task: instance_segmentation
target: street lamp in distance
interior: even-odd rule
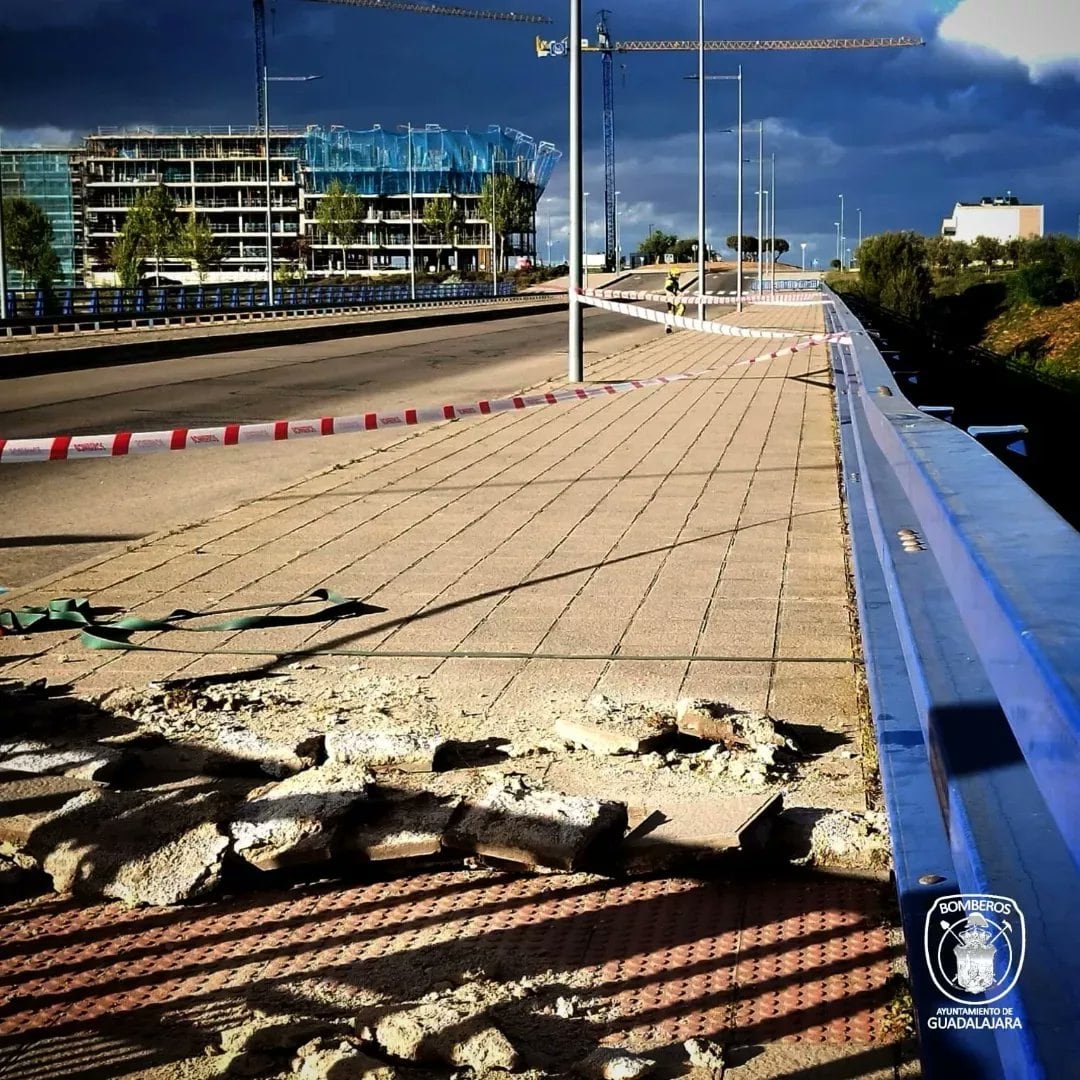
[[[265,131],[266,198],[267,278],[267,306],[272,308],[274,300],[273,260],[272,245],[272,221],[271,198],[272,194],[271,149],[268,88],[269,82],[308,82],[320,79],[322,75],[284,76],[269,76],[267,67],[263,67],[263,87]]]

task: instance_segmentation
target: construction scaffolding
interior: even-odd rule
[[[22,148],[1,148],[0,153],[0,192],[4,198],[24,197],[41,207],[53,227],[53,246],[60,263],[60,277],[55,284],[72,285],[81,283],[81,265],[80,242],[81,209],[75,177],[76,163],[73,159],[80,151],[61,149]],[[34,282],[24,282],[18,268],[8,266],[8,287],[12,289],[36,286]]]
[[[360,195],[404,195],[410,191],[461,195],[480,194],[485,178],[494,171],[513,176],[533,186],[538,200],[562,154],[551,142],[538,142],[517,130],[492,125],[483,133],[447,130],[435,124],[412,129],[412,176],[410,185],[410,133],[390,131],[378,127],[362,131],[311,126],[295,150],[305,168],[311,190],[323,193],[335,178]]]

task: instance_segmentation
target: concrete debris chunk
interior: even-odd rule
[[[680,732],[717,743],[730,750],[751,750],[757,752],[769,764],[773,763],[776,751],[796,753],[799,747],[779,730],[775,721],[764,714],[741,711],[721,702],[683,698],[676,704],[676,724]]]
[[[598,755],[643,754],[648,753],[663,743],[674,732],[674,723],[670,717],[639,705],[622,704],[602,695],[594,695],[589,701],[584,715],[556,717],[554,732],[568,744],[583,747]]]
[[[365,765],[373,769],[389,768],[405,772],[434,772],[436,755],[446,740],[437,735],[423,735],[411,732],[368,731],[345,728],[338,728],[327,732],[325,742],[327,759],[332,762]]]
[[[819,866],[854,869],[883,869],[891,865],[891,849],[885,814],[879,811],[835,811],[823,814],[814,824],[811,832],[810,847],[812,861]]]
[[[337,1036],[316,1039],[300,1047],[292,1063],[292,1073],[301,1080],[394,1080],[397,1070],[365,1054],[356,1040]]]
[[[591,849],[606,839],[613,844],[621,840],[627,823],[626,807],[621,803],[599,801],[585,797],[565,795],[544,787],[522,776],[510,775],[497,780],[476,803],[467,807],[450,828],[447,837],[448,846],[472,853],[529,865],[536,864],[559,870],[574,870]]]
[[[329,857],[334,849],[338,829],[348,814],[366,799],[372,777],[362,766],[328,764],[296,774],[252,792],[230,825],[235,852],[260,870],[320,861]]]
[[[83,745],[55,744],[37,741],[0,743],[0,768],[18,772],[39,775],[57,775],[92,781],[107,782],[115,776],[124,760],[123,751],[114,747],[94,744]]]
[[[302,1048],[321,1038],[333,1036],[335,1029],[333,1024],[320,1018],[272,1015],[254,1009],[250,1016],[242,1023],[222,1031],[220,1037],[221,1052],[229,1054],[285,1051],[303,1053]]]
[[[390,1057],[421,1063],[426,1062],[469,1067],[480,1077],[492,1070],[515,1071],[519,1063],[518,1052],[487,1016],[489,1000],[481,986],[471,984],[411,1007],[385,1015],[376,1023],[375,1034],[376,1042]]]
[[[78,796],[89,792],[96,793],[99,789],[93,782],[66,777],[42,776],[13,772],[0,772],[0,806],[4,807],[0,820],[0,842],[18,850],[27,848],[35,832],[55,818],[63,815],[67,806]]]
[[[28,849],[51,877],[56,891],[97,898],[110,897],[130,905],[170,906],[202,897],[216,886],[229,841],[222,826],[247,789],[225,784],[208,791],[193,787],[143,791],[87,791],[66,805],[64,813],[33,833]]]
[[[586,1080],[638,1080],[649,1075],[656,1067],[655,1061],[620,1047],[600,1046],[574,1067],[574,1072]]]
[[[372,800],[364,820],[346,828],[342,835],[342,849],[370,861],[379,861],[423,857],[438,854],[442,849],[444,836],[461,802],[459,796],[441,797],[425,791],[413,795],[381,801]]]
[[[773,823],[782,809],[783,798],[780,793],[765,795],[720,796],[667,804],[645,818],[626,839],[624,849],[626,861],[636,870],[649,869],[682,859],[714,856],[736,849],[760,848],[764,844]]]
[[[700,1038],[694,1038],[683,1042],[690,1063],[693,1068],[707,1072],[718,1078],[723,1072],[725,1065],[724,1050],[719,1044]]]

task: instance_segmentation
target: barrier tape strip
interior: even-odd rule
[[[582,289],[581,295],[614,300],[645,301],[667,303],[671,301],[671,294],[638,290]],[[833,299],[807,292],[791,292],[792,299],[758,298],[757,294],[743,292],[745,302],[757,305],[792,306],[803,306],[832,303]],[[703,300],[707,305],[718,298],[735,298],[738,294],[733,292],[699,293],[680,292],[677,297],[680,302],[695,305]]]
[[[178,428],[154,432],[120,432],[109,434],[81,436],[64,435],[29,439],[0,439],[0,464],[124,456],[128,455],[310,438],[390,428],[398,428],[588,399],[694,378],[702,372],[687,372],[578,388],[463,404],[410,409],[394,413],[370,413],[339,417],[227,425],[207,428]]]
[[[800,332],[792,329],[752,328],[737,327],[718,321],[702,321],[694,317],[673,315],[666,312],[640,308],[631,305],[603,299],[592,292],[583,290],[579,297],[582,303],[628,316],[677,328],[726,336],[745,337],[758,339],[797,338]],[[850,336],[846,332],[834,334],[811,334],[796,343],[799,350],[818,344],[826,344],[835,342],[851,344]],[[789,348],[766,354],[751,361],[771,359],[795,350]],[[680,297],[678,302],[682,303],[684,298]]]

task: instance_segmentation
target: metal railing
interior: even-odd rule
[[[1080,586],[1080,535],[978,440],[993,429],[962,429],[905,399],[876,344],[839,297],[830,292],[836,307],[825,314],[830,330],[848,330],[853,344],[831,346],[844,480],[863,646],[925,1077],[1060,1078],[1075,1076],[1075,1033],[1080,1025],[1080,938],[1073,926],[1071,902],[1080,891]]]
[[[350,284],[336,285],[297,285],[275,286],[272,302],[268,303],[267,285],[251,284],[123,289],[94,288],[61,290],[51,299],[41,292],[8,292],[8,324],[37,319],[69,318],[79,316],[119,316],[158,313],[192,314],[265,309],[320,309],[409,302],[411,298],[409,284],[394,285]],[[491,297],[491,285],[485,281],[455,284],[422,284],[417,286],[415,299],[425,301],[482,299]],[[499,296],[513,295],[514,287],[512,281],[499,282]]]

